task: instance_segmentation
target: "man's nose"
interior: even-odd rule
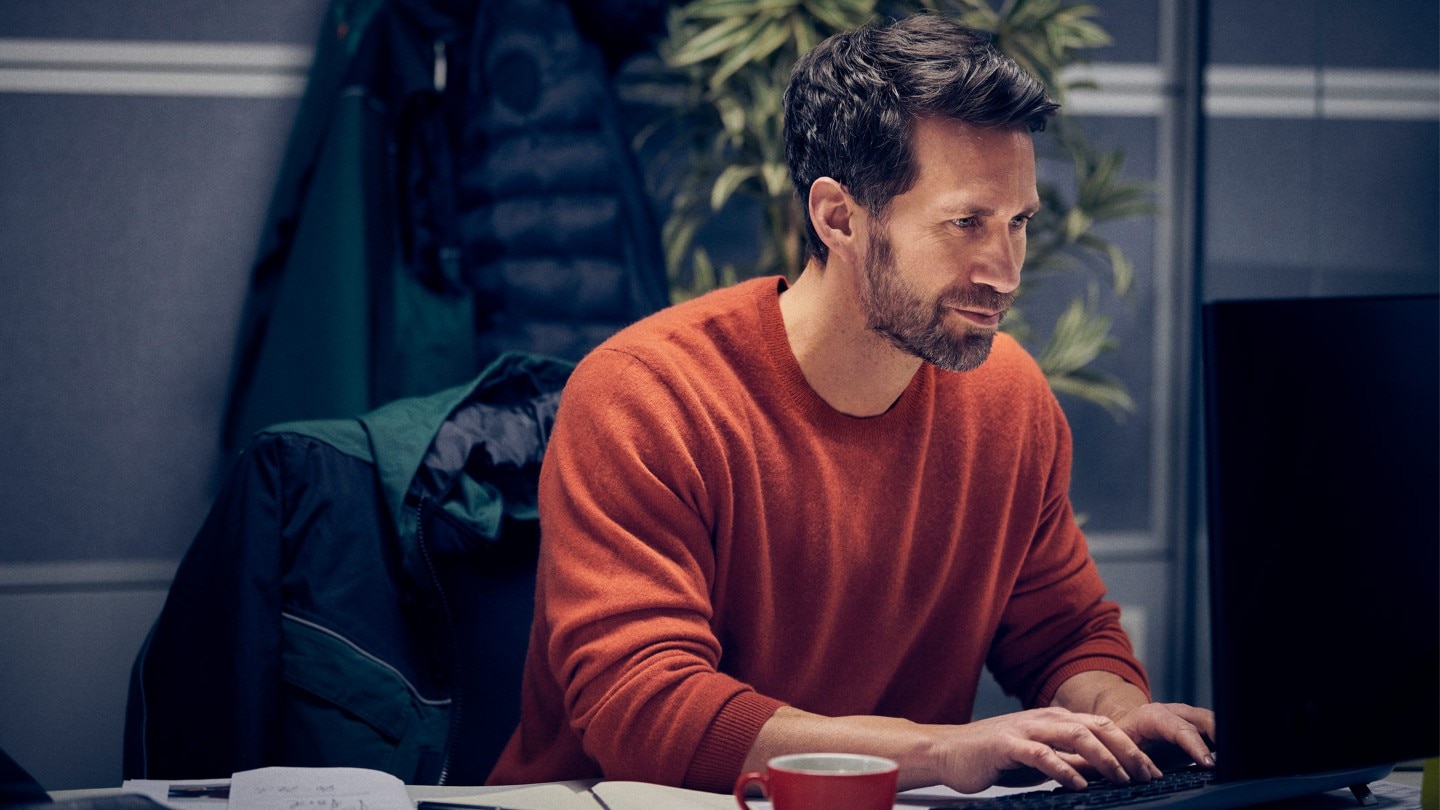
[[[1018,237],[1012,232],[1003,232],[989,236],[971,258],[970,283],[977,285],[986,285],[1005,295],[1018,289],[1024,257],[1025,245],[1023,234]]]

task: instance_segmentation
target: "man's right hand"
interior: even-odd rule
[[[1101,715],[1079,713],[1056,707],[1017,712],[958,725],[924,725],[897,718],[869,716],[825,717],[785,706],[767,721],[745,761],[745,770],[762,770],[767,759],[784,754],[823,750],[843,751],[888,757],[900,763],[900,789],[941,784],[964,793],[974,793],[1013,778],[1019,770],[1032,768],[1045,778],[1076,789],[1084,788],[1088,782],[1082,771],[1092,771],[1115,782],[1146,782],[1161,775],[1154,763],[1115,722]]]
[[[932,750],[936,773],[942,783],[962,793],[974,793],[996,784],[1024,784],[1053,779],[1070,788],[1083,789],[1089,781],[1080,771],[1089,769],[1117,783],[1148,782],[1162,773],[1142,750],[1110,718],[1053,707],[1002,715],[959,726],[938,727]]]

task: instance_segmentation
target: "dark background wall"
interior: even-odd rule
[[[0,744],[53,788],[119,784],[121,727],[128,667],[161,603],[176,564],[209,505],[219,458],[219,422],[249,267],[324,10],[324,1],[98,0],[0,0],[0,467]]]
[[[242,299],[266,206],[324,12],[323,0],[263,0],[242,4],[192,0],[0,0],[0,450],[0,743],[55,788],[117,784],[125,678],[178,560],[208,508],[220,459],[217,434]],[[1101,20],[1117,41],[1094,57],[1099,90],[1075,95],[1071,104],[1097,145],[1124,147],[1128,176],[1152,183],[1162,214],[1105,227],[1138,266],[1137,286],[1126,299],[1109,302],[1121,345],[1100,364],[1127,381],[1139,408],[1122,422],[1086,403],[1064,402],[1076,434],[1075,498],[1094,551],[1164,697],[1204,698],[1194,552],[1204,537],[1193,512],[1195,459],[1186,451],[1194,381],[1189,320],[1198,301],[1229,297],[1435,291],[1439,285],[1440,15],[1436,0],[1210,0],[1100,0]],[[1209,43],[1202,119],[1190,61],[1201,43]],[[1064,299],[1062,286],[1034,292],[1033,307]],[[1003,711],[1006,699],[987,690],[982,709]]]

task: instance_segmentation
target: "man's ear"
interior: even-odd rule
[[[843,186],[833,178],[822,177],[815,180],[810,187],[808,201],[808,214],[817,234],[832,255],[838,253],[847,261],[854,262],[855,252],[857,215],[861,209]]]

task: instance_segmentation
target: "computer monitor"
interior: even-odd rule
[[[1212,302],[1204,307],[1206,450],[1214,693],[1220,778],[1235,779],[1301,774],[1402,761],[1440,754],[1440,393],[1440,300],[1433,296]]]

